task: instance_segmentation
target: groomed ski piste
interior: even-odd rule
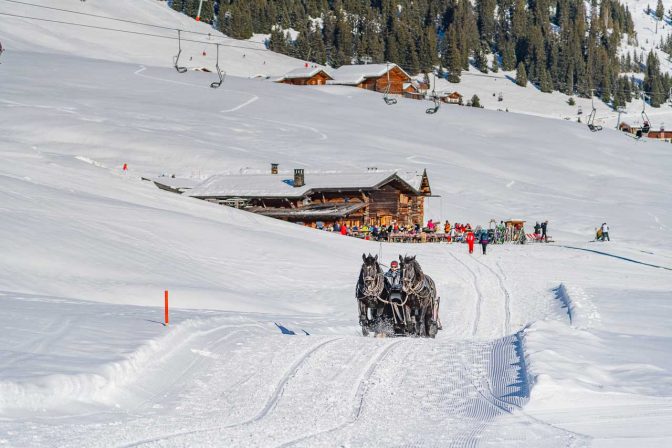
[[[671,145],[652,141],[643,146],[607,128],[597,136],[573,122],[447,105],[429,118],[425,103],[409,100],[387,107],[378,94],[345,87],[298,88],[248,76],[270,65],[282,72],[303,63],[270,53],[246,61],[227,55],[233,68],[220,89],[210,89],[214,73],[178,73],[170,66],[174,43],[114,34],[114,46],[93,31],[0,17],[0,39],[8,50],[0,58],[0,253],[0,447],[120,447],[245,446],[276,447],[669,446],[672,442],[672,239]],[[485,224],[492,218],[547,219],[555,244],[491,245],[486,256],[468,253],[463,244],[380,244],[322,232],[162,191],[139,177],[164,173],[197,178],[219,173],[264,172],[276,161],[282,170],[306,168],[306,181],[324,171],[361,171],[370,166],[403,171],[427,169],[435,198],[428,198],[426,218]],[[363,252],[378,254],[384,264],[402,254],[414,254],[438,285],[443,329],[435,339],[361,337],[354,292]],[[90,0],[82,4],[92,12],[177,27],[193,25],[155,0],[120,0],[111,6]],[[593,242],[595,225],[609,223],[611,242]],[[170,324],[163,325],[163,290],[170,290]],[[34,2],[71,8],[77,2]]]

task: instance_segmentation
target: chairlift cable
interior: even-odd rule
[[[175,37],[150,33],[126,30],[115,28],[84,24],[59,20],[42,18],[0,12],[0,16],[4,16],[61,24],[86,28],[96,29],[130,34],[151,37],[174,40],[176,40]],[[271,50],[231,44],[219,42],[219,45],[225,47],[246,49],[251,51],[270,52]],[[218,42],[205,41],[181,38],[181,41],[212,45],[216,45]],[[185,30],[170,28],[170,30],[183,32]]]
[[[115,21],[132,24],[168,30],[173,30],[176,28],[167,26],[154,24],[126,19],[118,18],[102,15],[77,11],[49,6],[36,4],[15,0],[2,0],[2,1],[19,4],[27,6],[52,10],[70,13],[80,15]],[[207,36],[211,36],[211,33],[206,33],[181,29],[183,33]]]

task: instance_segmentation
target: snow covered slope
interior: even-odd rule
[[[414,443],[424,446],[666,446],[672,442],[670,295],[672,280],[670,145],[635,141],[608,129],[597,135],[575,123],[487,110],[445,106],[434,116],[424,114],[425,103],[408,100],[387,107],[378,94],[345,87],[296,87],[230,76],[219,90],[209,88],[214,74],[140,65],[116,55],[113,62],[70,55],[13,51],[3,54],[0,67],[0,210],[0,305],[0,443],[11,446],[397,446]],[[265,172],[274,161],[284,170],[306,168],[306,181],[326,170],[363,170],[369,167],[428,171],[433,193],[426,218],[486,224],[490,218],[548,219],[556,245],[490,246],[488,255],[468,255],[462,245],[381,245],[317,231],[162,191],[139,177],[164,173],[198,177],[216,173]],[[362,252],[378,253],[385,263],[401,254],[416,254],[426,272],[433,276],[442,299],[443,330],[435,340],[384,340],[359,337],[353,292]],[[611,243],[591,243],[593,228],[605,220],[611,225]],[[171,290],[171,325],[161,325],[163,289]]]
[[[157,66],[173,66],[173,58],[178,52],[177,29],[183,30],[181,37],[182,52],[180,59],[181,64],[189,68],[205,68],[214,71],[216,62],[216,43],[220,43],[220,67],[229,74],[238,76],[281,75],[292,69],[302,66],[301,61],[266,50],[264,44],[228,38],[207,24],[198,22],[171,9],[166,2],[154,0],[125,0],[113,1],[89,0],[85,2],[57,0],[40,0],[20,1],[0,0],[0,41],[8,52],[20,51],[56,53],[75,55],[80,57],[139,63]]]

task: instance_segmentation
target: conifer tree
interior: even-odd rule
[[[525,68],[525,66],[522,61],[518,64],[516,78],[516,84],[523,87],[527,86],[528,79],[527,78],[527,74]]]
[[[444,59],[447,60],[448,81],[452,83],[459,83],[462,68],[460,52],[457,45],[457,38],[455,29],[452,25],[449,29],[447,39],[447,47],[445,57]]]
[[[664,8],[662,1],[663,0],[658,0],[656,9],[655,14],[658,19],[659,20],[663,20],[665,11]]]
[[[171,8],[179,12],[183,12],[184,8],[184,0],[173,0],[171,4]]]

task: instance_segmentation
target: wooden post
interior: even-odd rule
[[[169,323],[169,307],[168,290],[165,290],[164,292],[165,312],[165,325],[167,326]]]

